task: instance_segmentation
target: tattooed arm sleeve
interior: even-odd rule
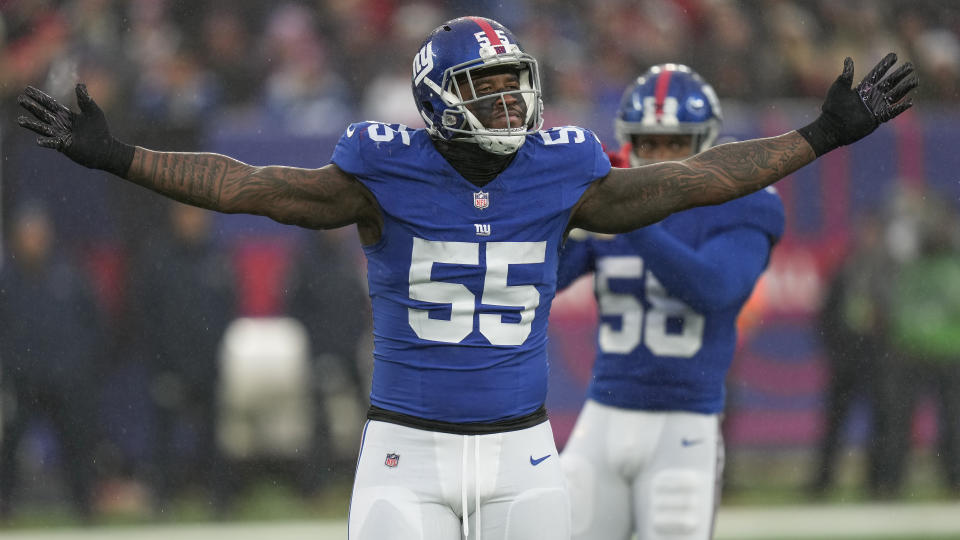
[[[184,203],[226,213],[247,213],[267,216],[279,222],[317,229],[338,227],[374,217],[375,202],[371,194],[358,181],[332,164],[319,169],[306,169],[278,166],[255,167],[220,154],[159,152],[137,147],[133,161],[125,177],[132,182]]]
[[[660,220],[675,212],[694,207],[719,204],[762,189],[811,162],[816,158],[813,149],[800,134],[795,131],[777,137],[751,140],[720,145],[683,161],[661,163],[630,169],[611,169],[609,174],[593,183],[583,195],[574,211],[571,226],[603,233],[616,233],[625,232]]]

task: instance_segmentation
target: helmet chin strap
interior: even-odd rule
[[[474,138],[480,147],[484,150],[494,154],[505,155],[516,153],[526,140],[526,135],[475,135]]]
[[[512,129],[499,129],[485,128],[472,112],[464,108],[464,113],[468,123],[476,133],[466,140],[471,140],[475,142],[484,150],[488,152],[500,155],[508,155],[517,152],[524,143],[526,139],[526,131],[523,127]],[[517,130],[520,134],[512,135],[506,134]],[[503,136],[497,133],[505,133]]]

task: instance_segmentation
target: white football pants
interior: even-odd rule
[[[572,516],[572,535],[575,540],[629,540],[635,532],[637,540],[703,540],[711,538],[723,466],[723,445],[719,430],[719,416],[684,412],[653,412],[617,408],[587,400],[561,457],[569,488]]]
[[[364,431],[349,513],[349,540],[459,540],[463,538],[482,540],[568,540],[570,536],[569,502],[560,461],[549,421],[522,430],[480,435],[460,435],[429,431],[378,421],[368,421]]]

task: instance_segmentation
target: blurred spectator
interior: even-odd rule
[[[194,50],[184,47],[179,47],[174,50],[157,55],[153,62],[142,75],[136,86],[132,107],[142,129],[134,136],[145,145],[154,142],[163,145],[165,149],[174,151],[196,146],[202,133],[202,128],[218,104],[216,86],[211,74],[205,68]]]
[[[313,135],[338,133],[351,122],[352,114],[348,98],[348,88],[332,62],[328,62],[328,44],[324,36],[319,35],[315,29],[313,12],[308,8],[294,4],[285,4],[278,8],[272,15],[267,25],[265,48],[269,72],[266,76],[263,100],[263,106],[268,116],[268,124],[272,130],[280,130],[297,135]]]
[[[733,98],[742,98],[751,96],[759,86],[760,70],[756,69],[754,44],[758,31],[754,26],[742,7],[737,2],[706,2],[704,7],[706,11],[705,18],[709,23],[704,25],[709,38],[697,42],[698,48],[698,66],[702,66],[701,73],[705,79],[711,81],[718,95]]]
[[[411,127],[423,122],[410,95],[410,81],[409,70],[405,62],[397,61],[392,69],[383,71],[379,76],[373,79],[363,95],[362,106],[363,118],[380,118],[383,122],[404,124]]]
[[[234,316],[235,284],[227,254],[217,244],[211,226],[212,213],[192,206],[170,203],[168,227],[161,228],[144,244],[131,275],[132,303],[130,309],[141,349],[141,357],[147,364],[150,380],[150,397],[154,406],[153,456],[149,474],[156,512],[165,512],[180,486],[199,479],[209,488],[215,509],[222,512],[226,503],[224,466],[216,440],[216,385],[218,377],[218,349],[225,329]]]
[[[397,42],[397,46],[388,51],[384,51],[378,56],[384,59],[384,65],[377,66],[370,78],[369,83],[360,85],[363,98],[361,112],[364,118],[374,118],[389,123],[400,123],[412,127],[421,125],[422,121],[410,94],[409,52],[417,49],[424,36],[429,33],[443,16],[437,7],[423,2],[414,2],[398,8],[395,14],[397,24],[394,37]],[[360,52],[360,58],[369,63],[371,58],[364,52]]]
[[[315,430],[314,459],[308,460],[316,466],[351,469],[356,455],[355,448],[337,448],[337,431],[344,429],[334,424],[341,423],[351,430],[360,425],[368,405],[368,368],[372,360],[363,353],[369,351],[368,337],[371,323],[370,302],[363,277],[356,261],[357,254],[344,242],[343,234],[355,234],[352,229],[314,232],[292,265],[286,289],[287,312],[305,326],[310,339],[315,381],[314,396],[316,425]],[[309,471],[308,477],[319,482],[326,476],[320,471]],[[347,440],[352,443],[358,438],[350,436]],[[357,418],[342,418],[352,415]]]
[[[120,17],[118,11],[114,8],[115,0],[77,0],[64,6],[63,10],[69,18],[70,24],[70,38],[72,50],[93,53],[99,56],[115,59],[122,54],[122,42]]]
[[[260,87],[262,67],[257,60],[253,50],[254,40],[245,22],[232,6],[223,5],[208,12],[204,20],[204,27],[201,37],[203,44],[203,60],[209,67],[214,83],[218,88],[220,103],[227,113],[243,114],[248,106],[255,102]]]
[[[310,16],[304,21],[309,21],[319,37],[330,46],[331,55],[323,60],[330,63],[323,69],[345,75],[342,81],[351,95],[360,95],[365,91],[371,81],[391,65],[390,52],[404,56],[404,64],[410,63],[412,53],[419,48],[424,25],[428,32],[444,19],[434,19],[434,11],[429,8],[420,10],[420,3],[410,3],[408,7],[414,11],[414,18],[407,15],[396,0],[329,0],[315,3],[308,11]],[[411,43],[404,38],[414,31],[420,32],[415,41]],[[356,100],[348,99],[345,104],[352,104]],[[278,14],[288,8],[277,9]],[[420,14],[426,19],[416,19]],[[391,45],[383,47],[386,42]]]
[[[885,482],[891,442],[890,421],[892,402],[896,397],[889,388],[890,374],[895,357],[890,351],[887,337],[889,328],[890,273],[895,265],[885,243],[884,221],[878,213],[869,212],[861,217],[853,234],[854,246],[839,270],[832,278],[818,318],[818,328],[825,350],[829,376],[822,412],[825,418],[817,465],[813,472],[810,489],[813,496],[823,495],[834,484],[838,453],[844,442],[842,438],[854,404],[861,398],[868,405],[872,415],[871,428],[866,439],[866,484],[872,496],[883,496],[888,488]]]
[[[164,58],[170,57],[182,43],[184,31],[168,16],[168,0],[132,0],[125,7],[125,14],[128,19],[128,31],[125,35],[124,49],[137,66],[136,73],[147,73]]]
[[[0,518],[7,518],[12,512],[19,465],[18,450],[33,421],[42,418],[48,420],[57,436],[59,451],[57,460],[62,465],[70,490],[70,501],[84,521],[93,517],[92,501],[96,472],[94,451],[98,433],[97,409],[102,355],[105,348],[103,318],[90,285],[76,265],[57,250],[55,226],[45,207],[33,202],[22,204],[13,218],[9,256],[0,274],[0,370],[2,374],[0,396],[4,399],[2,445],[0,449]]]
[[[960,45],[960,41],[955,33],[943,28],[936,28],[923,31],[917,38],[915,44],[916,60],[919,71],[929,87],[927,94],[928,98],[939,101],[957,100],[960,95]]]
[[[188,49],[201,57],[202,71],[213,72],[226,109],[256,101],[254,94],[262,89],[269,111],[291,121],[298,132],[339,131],[342,123],[335,105],[354,102],[343,95],[362,93],[395,62],[387,50],[410,59],[417,44],[407,38],[454,16],[492,11],[528,40],[526,47],[540,60],[542,73],[564,73],[574,51],[580,62],[620,63],[601,67],[606,72],[632,73],[643,66],[667,60],[699,64],[722,96],[747,99],[820,96],[846,54],[862,61],[895,49],[918,64],[924,97],[958,102],[958,33],[960,29],[960,8],[942,0],[880,1],[775,0],[768,2],[684,0],[615,1],[583,4],[546,0],[497,3],[371,0],[265,3],[216,1],[199,3],[182,0],[58,0],[0,3],[0,91],[9,96],[18,93],[24,84],[42,80],[53,61],[83,50],[137,64],[142,73],[179,50]],[[618,89],[629,81],[624,79],[608,83]],[[265,52],[260,58],[252,51],[258,43]],[[320,110],[335,114],[320,118]]]
[[[822,27],[818,19],[806,3],[777,0],[765,6],[762,22],[763,27],[769,29],[769,44],[763,54],[774,59],[766,62],[765,67],[761,72],[763,86],[768,93],[784,95],[796,94],[803,95],[815,95],[825,90],[834,79],[835,67],[826,70],[822,62],[820,47],[824,39]]]
[[[892,337],[895,349],[907,359],[906,373],[899,378],[900,398],[897,405],[902,408],[893,434],[896,440],[904,441],[886,473],[894,483],[892,487],[899,490],[911,439],[913,411],[919,399],[927,392],[932,391],[938,406],[938,454],[942,461],[943,477],[947,488],[955,497],[960,495],[960,394],[956,390],[960,385],[960,250],[957,243],[958,219],[955,208],[935,194],[928,194],[920,232],[920,248],[918,256],[904,263],[896,274],[893,288]]]
[[[42,80],[52,62],[62,55],[69,46],[69,21],[66,13],[45,2],[8,2],[0,6],[0,11],[5,23],[5,40],[0,48],[0,88],[3,96],[8,97],[16,95],[24,85]]]

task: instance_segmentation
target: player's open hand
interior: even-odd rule
[[[38,145],[60,151],[76,162],[87,167],[102,169],[121,175],[125,173],[132,159],[133,147],[121,143],[111,136],[104,114],[88,93],[85,84],[77,84],[75,91],[80,112],[76,113],[39,89],[29,86],[18,97],[18,103],[33,115],[33,119],[22,115],[18,119],[18,124],[36,133]]]
[[[858,85],[855,89],[864,104],[879,123],[888,121],[911,107],[913,103],[912,97],[908,97],[909,92],[918,86],[918,77],[915,72],[912,63],[908,62],[902,65],[884,78],[884,76],[897,60],[896,53],[889,53],[884,59],[880,61]],[[852,61],[849,61],[851,74],[852,79]]]
[[[809,141],[818,156],[834,148],[854,142],[870,134],[882,123],[890,120],[911,107],[913,102],[909,94],[919,83],[912,63],[907,62],[891,73],[887,73],[897,60],[896,53],[889,53],[864,77],[856,87],[852,87],[854,75],[854,64],[851,58],[845,58],[843,71],[831,86],[821,109],[822,115],[813,123],[798,131]]]

